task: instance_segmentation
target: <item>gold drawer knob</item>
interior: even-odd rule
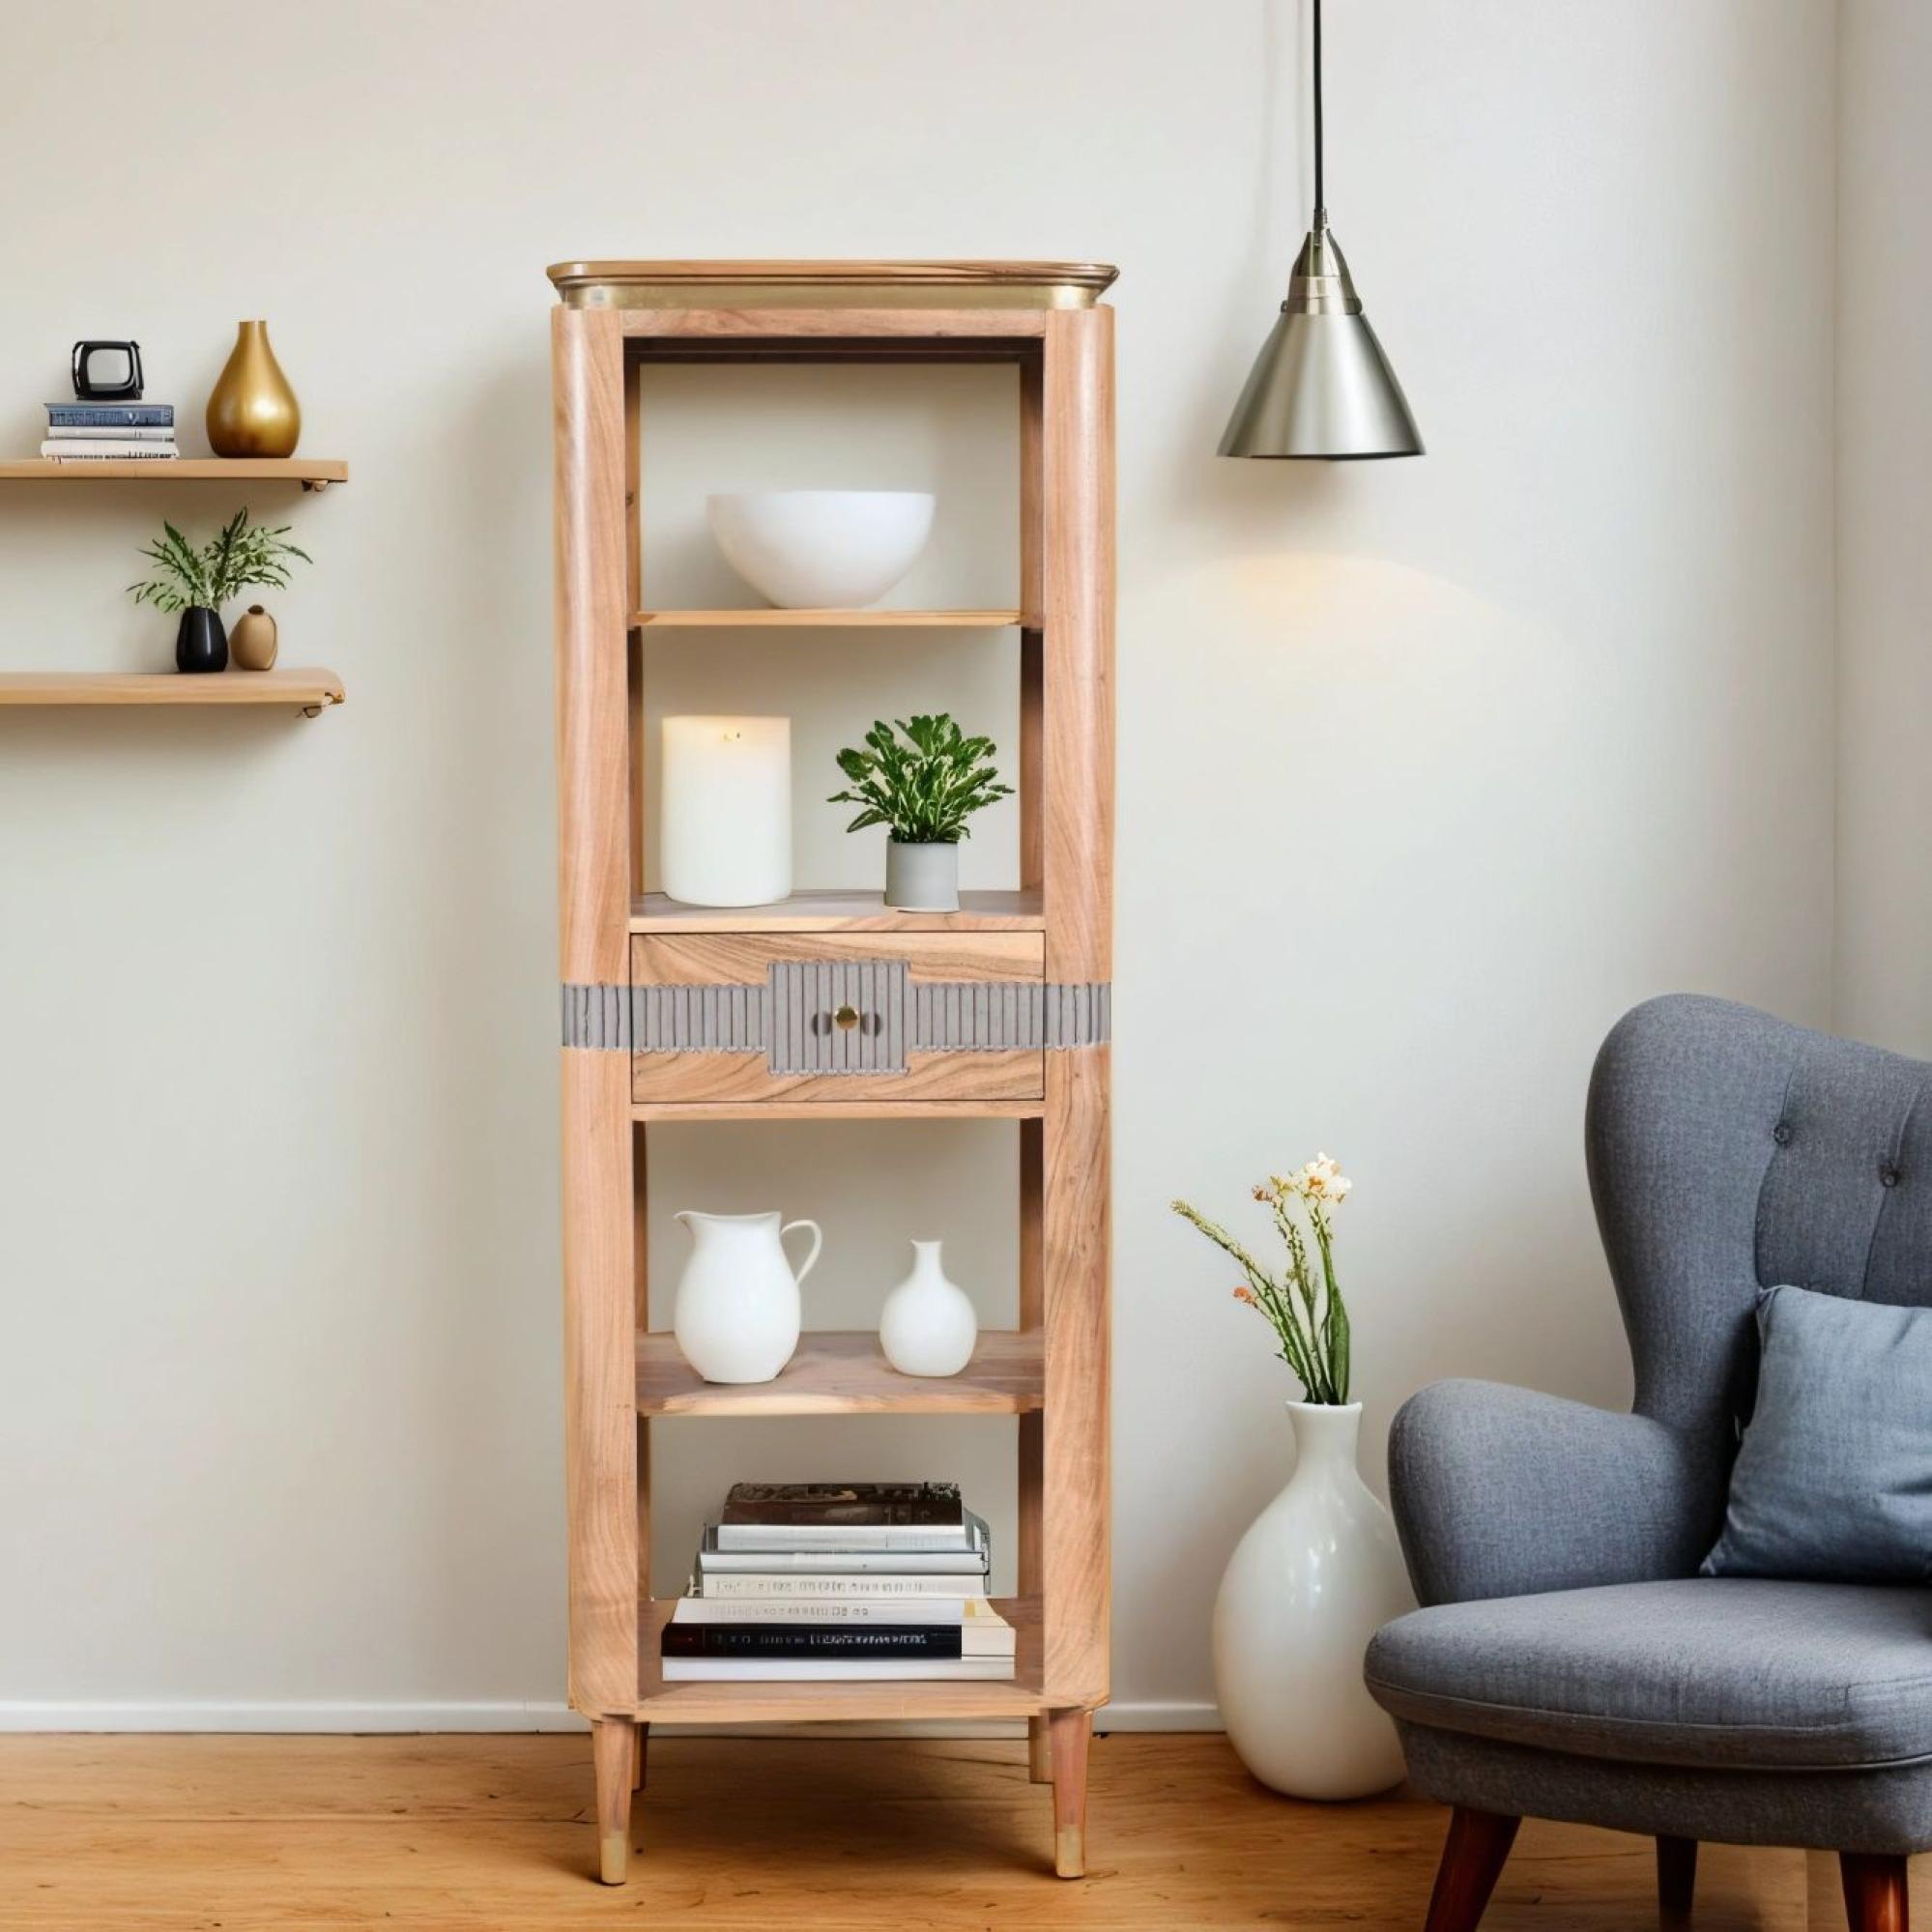
[[[859,1025],[860,1016],[856,1008],[850,1004],[844,1004],[837,1008],[833,1016],[834,1024],[840,1030],[849,1031]]]

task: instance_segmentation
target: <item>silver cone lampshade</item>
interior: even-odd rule
[[[1223,457],[1352,459],[1419,455],[1425,448],[1400,387],[1364,313],[1344,260],[1329,230],[1325,202],[1322,72],[1322,0],[1312,0],[1312,101],[1314,201],[1312,225],[1293,268],[1287,299],[1252,369],[1218,449]]]
[[[1218,449],[1224,457],[1358,459],[1422,454],[1425,448],[1403,392],[1365,314],[1340,249],[1320,215],[1294,266],[1286,301],[1250,373]]]

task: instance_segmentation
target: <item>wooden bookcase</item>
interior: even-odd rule
[[[1031,1776],[1053,1785],[1055,1870],[1081,1874],[1090,1716],[1109,1697],[1110,1013],[1113,767],[1113,427],[1110,268],[1022,263],[596,263],[555,266],[553,317],[565,1371],[571,1704],[591,1720],[600,1877],[622,1882],[649,1725],[848,1719],[1027,1719]],[[1017,891],[966,895],[958,914],[892,913],[878,895],[804,892],[768,908],[709,912],[644,893],[641,823],[651,793],[643,692],[646,626],[851,624],[1019,627],[1021,865]],[[649,1592],[650,1427],[657,1416],[1009,1413],[1019,1433],[1018,1674],[1013,1682],[662,1683],[657,1637],[672,1605]],[[640,371],[649,362],[949,362],[1002,361],[1018,367],[1020,571],[1011,608],[964,611],[644,610]],[[984,1335],[968,1370],[949,1381],[899,1377],[865,1333],[810,1333],[777,1380],[755,1388],[707,1386],[687,1370],[670,1336],[649,1332],[645,1143],[651,1122],[713,1118],[1019,1120],[1020,1328]],[[913,1051],[890,1073],[774,1074],[761,1053],[650,1036],[634,1019],[653,983],[757,985],[783,962],[829,957],[902,962],[910,980],[984,977],[1011,986],[1042,1023],[1019,1045]]]

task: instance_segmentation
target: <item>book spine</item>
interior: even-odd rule
[[[762,1573],[822,1576],[857,1576],[874,1574],[933,1575],[954,1579],[984,1578],[991,1569],[983,1555],[973,1552],[926,1555],[915,1552],[721,1552],[706,1550],[700,1552],[697,1566],[702,1574]],[[970,1594],[987,1594],[982,1588]]]
[[[970,1572],[896,1575],[887,1574],[831,1575],[745,1572],[699,1572],[698,1585],[701,1600],[759,1599],[802,1604],[874,1601],[960,1600],[984,1595],[985,1573],[977,1570]]]
[[[723,1681],[803,1682],[849,1681],[1014,1681],[1016,1673],[1012,1658],[890,1659],[696,1658],[672,1657],[659,1660],[663,1682]]]
[[[166,404],[101,404],[74,403],[46,405],[47,419],[50,427],[119,427],[151,426],[171,427],[174,422],[174,407]]]
[[[791,1601],[768,1598],[751,1599],[686,1598],[676,1603],[673,1619],[676,1624],[789,1625],[946,1626],[965,1623],[970,1616],[990,1620],[992,1612],[983,1600],[936,1600],[916,1599],[852,1600],[849,1600]]]
[[[825,1525],[722,1523],[717,1528],[716,1544],[721,1551],[749,1552],[780,1551],[966,1552],[971,1546],[966,1532],[956,1529],[921,1529],[891,1525]]]
[[[108,439],[149,442],[173,442],[174,432],[171,426],[121,424],[59,425],[49,424],[48,441],[84,443],[92,440]]]
[[[164,461],[174,459],[178,453],[174,443],[150,443],[118,440],[78,442],[45,440],[39,446],[42,459],[76,463],[117,461]]]
[[[963,1654],[963,1632],[959,1625],[858,1626],[811,1626],[735,1624],[672,1624],[663,1627],[661,1654],[665,1657],[813,1660],[827,1659],[959,1659]]]

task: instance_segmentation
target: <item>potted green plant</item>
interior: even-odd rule
[[[165,613],[181,613],[176,641],[176,668],[182,673],[217,673],[227,668],[228,647],[219,608],[249,586],[287,587],[287,558],[311,561],[303,551],[285,540],[290,527],[267,527],[251,524],[245,506],[198,550],[173,524],[164,521],[161,535],[144,546],[142,554],[159,565],[158,575],[127,587],[137,603],[150,603]]]
[[[1012,793],[1014,788],[1000,782],[992,760],[997,748],[990,738],[965,735],[949,714],[916,715],[891,726],[878,720],[866,735],[863,747],[839,751],[836,763],[851,784],[827,801],[862,807],[847,827],[849,833],[882,823],[889,827],[885,904],[900,910],[958,910],[958,844],[970,835],[967,818]]]

